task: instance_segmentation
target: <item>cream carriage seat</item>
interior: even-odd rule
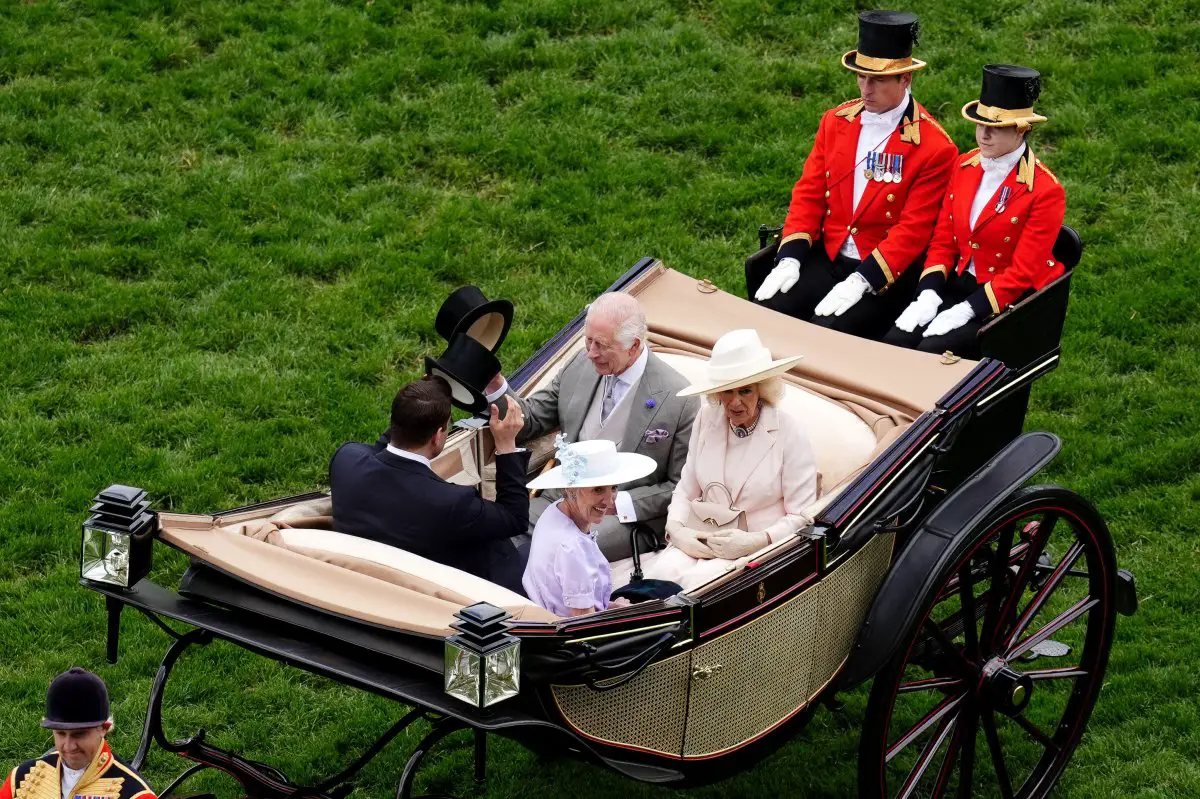
[[[322,529],[289,528],[278,531],[286,547],[295,547],[369,561],[406,574],[418,576],[451,592],[502,607],[513,607],[530,604],[527,598],[480,577],[383,543]]]

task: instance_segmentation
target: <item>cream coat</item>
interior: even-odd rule
[[[734,506],[746,512],[748,530],[767,532],[773,543],[802,530],[810,522],[802,511],[817,500],[817,469],[813,450],[799,420],[769,405],[763,407],[758,427],[749,439],[748,463],[753,464],[749,470],[738,474],[726,474],[727,424],[723,408],[704,403],[694,423],[686,462],[668,508],[668,520],[688,526],[690,500],[699,497],[704,487],[713,482],[724,483],[732,495]]]

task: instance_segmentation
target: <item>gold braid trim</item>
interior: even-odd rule
[[[856,52],[854,61],[856,65],[874,71],[884,71],[909,67],[913,65],[913,60],[911,56],[898,59],[890,59],[878,58],[865,55],[860,52]]]
[[[921,272],[920,279],[922,279],[928,275],[939,271],[944,277],[948,276],[948,268],[944,265],[935,265],[933,266],[927,267]]]
[[[862,100],[849,102],[850,103],[836,112],[834,116],[843,117],[849,121],[854,119],[862,110],[865,104]]]
[[[994,293],[994,289],[990,281],[984,285],[985,293],[992,309],[993,314],[997,314],[1000,313],[1000,306]]]
[[[780,241],[780,246],[781,246],[793,240],[802,239],[808,241],[811,245],[812,241],[812,237],[810,234],[802,232],[797,232],[790,235]]]
[[[978,150],[974,150],[968,158],[960,163],[960,167],[978,166],[981,162],[981,154]]]
[[[881,268],[889,286],[895,282],[895,278],[892,271],[880,249],[876,248],[872,254]]]
[[[1029,193],[1034,190],[1034,183],[1036,158],[1030,149],[1026,146],[1026,151],[1022,156],[1018,164],[1016,183],[1021,184],[1027,184]]]
[[[902,123],[901,142],[919,145],[921,140],[920,136],[919,115],[915,115],[916,119],[911,120],[906,116]]]
[[[57,768],[44,761],[38,761],[17,785],[14,794],[14,799],[61,799],[61,790],[59,782],[59,773]]]

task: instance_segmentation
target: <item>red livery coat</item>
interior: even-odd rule
[[[72,799],[155,799],[155,794],[138,773],[117,759],[106,741],[101,746],[93,760],[85,770],[71,794]],[[61,799],[59,754],[53,753],[22,763],[12,770],[0,786],[0,799]]]
[[[892,284],[925,250],[933,234],[939,208],[957,158],[957,149],[943,128],[911,97],[901,123],[886,142],[883,153],[903,155],[901,184],[869,181],[856,209],[853,204],[854,174],[866,165],[856,160],[858,139],[862,128],[859,116],[864,106],[862,100],[850,101],[827,111],[822,117],[813,147],[806,160],[803,172],[793,191],[781,239],[780,257],[801,255],[820,238],[830,259],[835,259],[847,236],[853,236],[858,251],[865,256],[859,270],[877,292]]]
[[[951,269],[961,275],[973,257],[980,289],[968,299],[978,319],[984,319],[1015,303],[1025,292],[1042,288],[1064,273],[1064,266],[1053,258],[1052,250],[1064,220],[1065,208],[1065,191],[1057,179],[1026,146],[1025,152],[981,212],[973,230],[970,226],[970,211],[983,175],[978,149],[968,153],[956,170],[943,202],[937,227],[927,255],[918,290],[941,290]],[[1005,186],[1009,194],[1003,209],[996,206]]]

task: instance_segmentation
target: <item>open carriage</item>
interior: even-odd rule
[[[1007,360],[971,361],[901,350],[785,318],[645,258],[611,288],[636,294],[648,314],[651,348],[686,376],[696,373],[716,338],[729,329],[753,326],[775,355],[806,355],[788,375],[783,407],[805,422],[820,469],[820,497],[806,513],[816,521],[798,535],[686,582],[678,595],[564,620],[493,584],[402,551],[317,528],[327,497],[319,492],[214,514],[151,513],[141,492],[119,488],[102,494],[84,533],[84,585],[107,596],[110,659],[116,658],[122,607],[139,609],[176,638],[156,676],[136,768],[154,743],[196,762],[164,794],[202,767],[226,770],[254,797],[344,797],[356,772],[405,727],[422,717],[435,722],[399,778],[398,797],[410,796],[421,760],[437,740],[462,729],[475,734],[477,778],[483,779],[487,734],[506,736],[538,751],[581,757],[638,780],[667,784],[711,782],[748,767],[790,737],[821,704],[836,704],[835,693],[874,680],[859,747],[861,796],[1044,796],[1058,779],[1080,738],[1100,691],[1118,612],[1131,613],[1137,604],[1131,574],[1118,571],[1107,525],[1088,501],[1061,487],[1025,483],[1059,451],[1060,441],[1048,433],[1021,434],[1030,383],[1057,363],[1057,337],[1026,337]],[[281,772],[213,747],[202,735],[171,742],[162,731],[161,706],[170,671],[185,649],[217,639],[414,707],[355,762],[319,785],[294,785]],[[434,467],[446,479],[490,490],[487,431],[456,429]],[[582,313],[509,378],[514,390],[526,395],[546,384],[581,346]],[[145,579],[154,541],[187,552],[193,563],[176,589]],[[536,444],[533,467],[550,453],[547,441]],[[193,628],[180,635],[167,621]]]

